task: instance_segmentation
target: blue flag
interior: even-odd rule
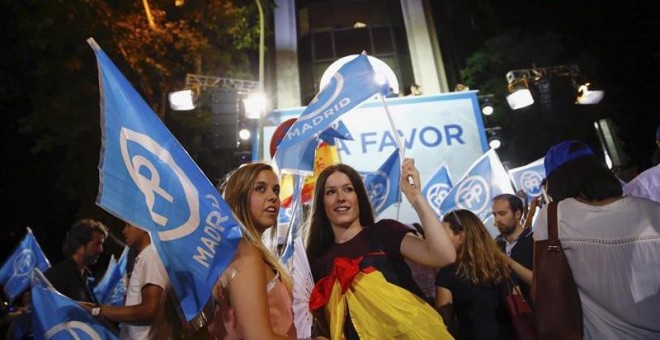
[[[401,201],[399,184],[401,173],[401,166],[400,151],[397,147],[392,154],[387,159],[376,172],[368,172],[362,173],[366,190],[376,216],[393,204]]]
[[[102,325],[101,322],[94,317],[74,301],[67,297],[57,292],[38,269],[34,269],[32,277],[32,284],[31,295],[33,310],[33,326],[35,339],[53,339],[57,340],[82,339],[118,339],[115,335]]]
[[[526,193],[528,200],[528,204],[535,197],[542,195],[541,183],[545,176],[544,157],[538,160],[524,166],[509,170],[509,174],[517,190],[521,189]]]
[[[503,193],[513,193],[513,188],[502,164],[494,149],[490,149],[483,155],[476,160],[463,177],[452,189],[440,205],[440,210],[443,215],[455,209],[466,209],[471,211],[483,221],[487,219],[491,214],[492,208],[492,198]]]
[[[126,287],[125,283],[128,252],[129,248],[125,247],[118,261],[117,262],[113,256],[104,275],[94,289],[94,294],[97,298],[100,304],[119,306],[123,306],[124,304],[126,293]]]
[[[148,231],[168,274],[171,285],[179,300],[186,319],[190,320],[200,312],[211,296],[212,288],[232,258],[241,237],[239,222],[235,220],[229,207],[214,187],[156,115],[96,43],[88,39],[96,55],[100,76],[103,139],[100,165],[100,183],[97,204],[109,212],[123,220]]]
[[[436,214],[440,215],[440,207],[442,202],[451,190],[453,186],[450,177],[447,166],[443,163],[430,178],[422,189],[422,193],[427,200],[436,212]]]
[[[288,225],[288,231],[285,246],[280,259],[282,263],[286,263],[290,259],[293,254],[294,248],[295,247],[294,242],[300,235],[304,221],[303,221],[302,198],[302,188],[306,177],[302,175],[294,175],[293,179],[294,185],[292,202],[289,208],[280,210],[280,214],[285,210],[285,216],[289,216]]]
[[[347,112],[375,94],[380,93],[386,95],[389,91],[389,83],[376,81],[376,75],[366,55],[361,54],[342,66],[333,77],[329,84],[320,91],[290,128],[278,147],[275,157],[280,169],[288,169],[282,164],[289,163],[284,159],[290,157],[299,158],[304,148],[294,152],[288,152],[292,147],[307,143]]]
[[[30,228],[27,228],[27,234],[14,251],[5,261],[0,268],[0,283],[3,287],[4,292],[10,303],[30,286],[30,277],[33,269],[38,268],[43,271],[51,267],[48,260],[42,251],[33,234]]]
[[[291,146],[285,151],[280,151],[279,147],[275,155],[275,164],[278,169],[285,172],[303,175],[313,173],[314,165],[314,160],[318,143],[317,138],[312,138],[310,139]]]
[[[337,143],[335,139],[350,140],[354,140],[350,132],[342,121],[339,120],[335,123],[331,124],[331,126],[319,135],[319,139],[327,143],[328,145],[333,146]]]

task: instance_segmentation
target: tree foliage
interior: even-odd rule
[[[98,72],[93,52],[86,42],[87,37],[93,37],[156,112],[165,112],[166,93],[183,88],[186,73],[197,73],[216,76],[251,79],[249,52],[256,49],[258,33],[258,18],[253,1],[201,0],[184,2],[182,6],[175,6],[174,0],[148,0],[155,27],[150,27],[142,1],[81,0],[56,0],[48,1],[26,0],[9,0],[5,5],[17,24],[14,51],[20,51],[31,67],[21,73],[15,72],[13,76],[29,93],[28,102],[22,104],[19,124],[22,132],[33,138],[32,152],[41,157],[55,160],[47,171],[68,203],[80,206],[79,213],[92,211],[98,184],[97,164],[100,147]]]

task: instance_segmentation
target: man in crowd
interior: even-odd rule
[[[523,201],[518,196],[511,194],[502,194],[497,196],[493,199],[492,212],[494,219],[494,223],[501,234],[495,238],[499,247],[508,257],[512,259],[511,266],[514,273],[513,277],[514,281],[521,289],[524,296],[529,299],[530,295],[531,273],[533,266],[533,240],[531,228],[524,229],[521,223],[524,211]]]
[[[165,290],[169,282],[166,271],[147,232],[130,224],[126,224],[123,230],[123,235],[128,246],[138,253],[128,284],[125,306],[114,306],[83,303],[83,307],[94,316],[110,321],[122,323],[120,339],[149,339],[149,332],[163,300]]]
[[[82,219],[75,222],[68,232],[63,245],[63,252],[65,259],[45,272],[46,277],[57,291],[74,300],[92,302],[96,302],[92,287],[90,287],[90,283],[93,279],[88,266],[95,264],[103,251],[103,244],[108,235],[107,227],[101,222],[90,219]]]

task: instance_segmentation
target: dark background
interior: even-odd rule
[[[605,101],[597,107],[576,108],[565,84],[557,82],[553,113],[534,108],[525,111],[501,112],[501,121],[486,123],[503,125],[505,144],[499,154],[510,166],[518,166],[541,157],[552,142],[568,137],[582,139],[598,147],[592,127],[594,118],[611,118],[617,127],[628,161],[629,172],[640,171],[650,166],[651,155],[655,150],[654,135],[660,119],[656,104],[660,94],[656,81],[660,67],[660,34],[659,5],[657,1],[473,1],[438,1],[429,1],[436,20],[436,27],[451,88],[462,81],[460,70],[468,66],[467,58],[482,48],[489,39],[515,31],[518,36],[554,34],[561,43],[562,50],[552,64],[572,63],[582,55],[590,56],[587,68],[606,90]],[[13,1],[1,0],[0,5],[0,21],[3,25],[0,41],[4,49],[0,55],[0,150],[1,174],[0,179],[1,215],[0,259],[4,259],[23,236],[27,225],[31,227],[49,259],[54,264],[61,259],[60,248],[66,231],[76,218],[86,217],[97,218],[111,226],[111,231],[120,236],[121,222],[98,208],[80,208],[91,204],[66,195],[67,190],[96,193],[98,154],[91,158],[61,158],[77,145],[44,153],[34,153],[37,134],[24,128],[22,123],[40,99],[32,92],[39,84],[54,80],[40,75],[35,69],[38,60],[51,60],[55,64],[59,62],[59,55],[43,54],[36,55],[24,44],[29,39],[32,44],[51,37],[20,35],[22,31],[15,27],[17,15],[26,15],[6,10]],[[79,61],[86,72],[70,74],[72,82],[81,76],[95,82],[97,77],[94,55],[81,38],[78,48],[82,47]],[[98,90],[91,88],[80,93],[80,101],[64,103],[78,109],[82,105],[92,119],[99,120]],[[85,170],[89,177],[62,183],[59,174],[69,166]],[[92,128],[78,146],[100,148],[100,129]],[[539,61],[524,57],[535,53],[532,49],[513,51],[517,59],[523,60],[515,68],[529,68]],[[111,242],[105,242],[109,252],[119,254],[120,247]],[[41,95],[56,97],[66,90],[66,85],[57,90]],[[500,75],[502,89],[507,86],[504,73]],[[72,121],[70,130],[79,129],[78,122]],[[100,266],[108,261],[105,255]],[[67,78],[66,73],[57,76]]]

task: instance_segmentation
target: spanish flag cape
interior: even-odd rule
[[[314,311],[325,306],[325,314],[329,324],[330,335],[332,340],[346,339],[343,330],[347,315],[349,316],[356,331],[361,339],[452,339],[439,314],[428,304],[417,295],[397,285],[388,282],[382,274],[371,266],[361,270],[359,265],[364,257],[359,257],[355,259],[335,258],[331,273],[316,284],[310,298],[310,310]]]

